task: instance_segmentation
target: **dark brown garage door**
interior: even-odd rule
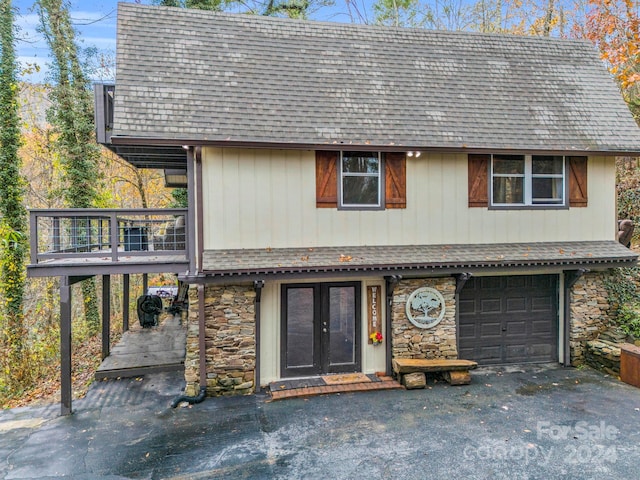
[[[532,362],[558,362],[558,275],[535,275],[525,276],[476,277],[466,283],[459,296],[459,358],[474,360],[481,364],[498,364]]]

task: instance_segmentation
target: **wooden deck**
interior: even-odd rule
[[[188,209],[35,209],[30,211],[30,260],[26,270],[29,277],[47,277],[51,276],[76,277],[117,274],[182,273],[188,270],[190,260],[189,243],[193,240],[187,220]]]
[[[118,344],[111,349],[111,354],[102,362],[95,375],[96,379],[133,377],[150,373],[179,370],[184,369],[184,361],[186,350],[186,325],[182,324],[180,316],[167,315],[161,321],[160,326],[144,329],[138,324],[133,325],[129,331],[125,332]]]

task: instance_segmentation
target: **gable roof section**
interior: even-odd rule
[[[304,21],[120,3],[118,9],[117,70],[113,143],[125,144],[133,138],[142,143],[162,140],[177,143],[253,144],[330,146],[343,144],[385,148],[474,150],[491,149],[552,151],[640,152],[640,133],[614,83],[591,46],[581,41],[503,35],[448,32]]]

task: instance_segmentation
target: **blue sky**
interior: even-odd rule
[[[81,44],[86,47],[91,46],[105,52],[115,52],[116,12],[117,0],[104,0],[88,1],[71,1],[71,13],[74,24],[80,33]],[[39,64],[41,68],[40,74],[24,75],[23,79],[34,82],[41,82],[45,79],[46,71],[46,65],[49,61],[49,54],[47,46],[42,37],[36,30],[39,24],[38,14],[33,7],[33,0],[14,0],[13,4],[17,11],[16,19],[18,27],[16,47],[19,61],[24,69],[27,65]]]
[[[73,23],[79,33],[78,38],[82,47],[95,47],[99,51],[111,56],[115,55],[116,18],[118,0],[72,0],[70,11]],[[33,7],[34,0],[14,0],[13,4],[17,11],[16,19],[19,27],[17,35],[18,40],[16,46],[19,61],[23,68],[36,64],[40,66],[41,72],[22,75],[22,79],[35,83],[46,81],[47,64],[49,60],[49,54],[47,46],[41,34],[37,32],[39,21],[37,13]],[[338,13],[338,7],[325,8],[315,13],[313,17],[318,20],[349,21],[347,13]],[[371,4],[371,0],[355,0],[359,5]],[[344,8],[344,0],[336,0],[336,4]],[[138,3],[150,4],[152,0],[143,0]]]

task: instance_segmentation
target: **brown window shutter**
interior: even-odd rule
[[[468,154],[468,207],[488,207],[489,203],[488,194],[488,171],[490,159],[490,155],[482,154]]]
[[[338,152],[328,151],[316,151],[316,204],[317,208],[337,208],[338,201],[337,194],[337,179],[338,157]]]
[[[588,202],[587,191],[587,157],[569,157],[569,205],[572,207],[586,207]]]
[[[385,204],[386,208],[406,208],[406,155],[404,152],[400,153],[396,152],[390,152],[385,155]]]

